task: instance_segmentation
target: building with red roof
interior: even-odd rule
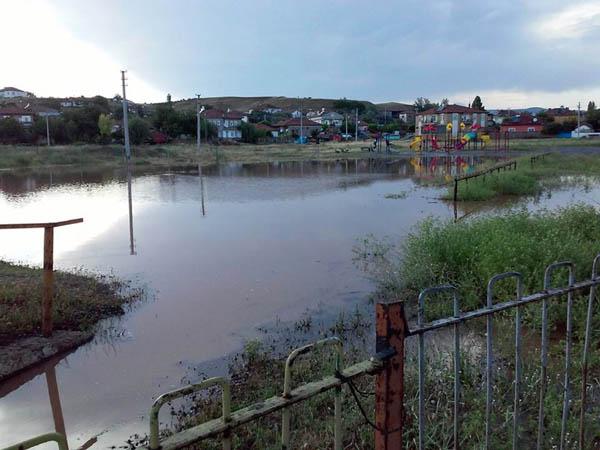
[[[513,137],[540,137],[543,125],[536,117],[525,113],[514,116],[510,119],[505,120],[500,126],[501,133],[508,132]]]
[[[306,118],[292,118],[280,122],[273,125],[280,130],[280,133],[286,133],[290,134],[294,136],[311,136],[315,132],[321,131],[322,126],[318,123]]]
[[[440,108],[433,108],[417,113],[415,131],[417,135],[421,135],[424,127],[428,125],[432,125],[436,128],[436,132],[445,132],[447,124],[451,122],[453,136],[456,137],[460,129],[460,124],[463,123],[468,127],[476,124],[480,128],[486,127],[488,120],[488,113],[483,110],[455,104],[450,104]]]
[[[241,122],[247,120],[245,115],[241,112],[228,110],[229,111],[224,111],[216,109],[209,109],[202,112],[201,115],[203,117],[210,123],[217,128],[218,133],[217,134],[219,139],[225,139],[238,140],[242,138],[241,127]]]

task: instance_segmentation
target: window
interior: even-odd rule
[[[534,132],[536,131],[534,127],[528,127],[527,131],[530,132]]]
[[[508,132],[515,132],[517,131],[516,128],[512,127],[509,127],[508,130]]]

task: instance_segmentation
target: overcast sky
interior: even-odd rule
[[[487,0],[425,1],[258,0],[2,0],[2,66],[0,72],[0,85],[32,91],[38,96],[101,95],[111,96],[120,91],[120,69],[127,68],[129,77],[129,97],[136,101],[162,101],[168,92],[176,99],[193,97],[197,92],[205,96],[246,96],[273,95],[363,99],[374,101],[412,101],[419,96],[465,104],[478,93],[487,108],[533,106],[586,105],[591,98],[600,104],[600,1],[560,0],[520,1]]]

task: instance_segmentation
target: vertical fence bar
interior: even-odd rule
[[[342,369],[343,343],[338,337],[330,337],[301,347],[294,350],[289,354],[285,364],[284,375],[284,387],[282,397],[287,398],[291,398],[291,369],[294,362],[297,357],[310,351],[322,346],[329,345],[335,346],[336,354],[335,364],[336,375],[340,373]],[[341,395],[341,386],[338,391],[336,387],[334,402],[334,450],[342,450],[342,421],[341,416],[342,412]],[[281,445],[281,449],[290,449],[291,410],[288,406],[282,410],[282,422]]]
[[[376,375],[376,413],[375,450],[392,450],[402,448],[404,412],[404,341],[407,328],[403,302],[395,302],[393,303],[380,303],[376,305],[376,353],[382,352],[390,348],[395,350],[395,354],[385,365],[384,369]]]
[[[425,348],[424,333],[419,333],[418,361],[419,373],[418,385],[419,389],[419,404],[418,411],[419,429],[418,444],[419,450],[423,450],[425,447],[424,437],[425,429],[425,404],[424,400],[425,370]],[[455,315],[459,314],[458,310],[459,302],[457,288],[451,285],[443,285],[424,289],[420,292],[418,302],[418,326],[422,328],[424,321],[424,314],[425,298],[433,294],[445,292],[452,292]],[[454,384],[455,388],[454,411],[454,448],[458,448],[458,432],[459,428],[458,409],[460,389],[460,380],[455,371],[455,377]],[[460,342],[455,342],[455,350],[457,350],[455,356],[455,369],[459,368],[460,358],[459,354],[460,352]],[[455,339],[459,336],[455,328]]]
[[[460,397],[460,375],[461,371],[460,360],[460,345],[459,324],[455,322],[454,327],[454,402],[454,431],[453,435],[454,445],[454,449],[459,449],[459,436],[458,429],[459,431]],[[458,296],[454,293],[453,303],[454,315],[457,319],[460,315],[460,309]]]
[[[492,390],[492,379],[493,373],[492,369],[493,361],[493,317],[491,313],[486,316],[486,400],[485,423],[485,448],[490,449],[491,425]],[[487,294],[487,307],[490,308],[493,306],[493,287],[492,280],[488,281]]]
[[[42,317],[42,333],[44,337],[48,337],[52,335],[53,327],[52,309],[54,280],[53,263],[54,226],[49,226],[44,228],[44,250],[43,273],[43,282]]]
[[[519,434],[520,412],[520,394],[521,372],[521,334],[520,330],[521,326],[521,307],[517,306],[515,313],[515,376],[514,399],[513,436],[513,450],[518,450]],[[519,276],[517,287],[517,299],[520,300],[522,296],[522,278]]]
[[[492,390],[493,380],[493,336],[492,315],[488,313],[486,321],[486,348],[487,352],[486,357],[486,387],[485,438],[485,448],[490,449],[491,431],[491,422],[493,398]],[[512,443],[514,449],[518,449],[519,425],[520,383],[521,372],[520,355],[521,340],[520,337],[520,308],[517,306],[515,321],[515,382],[514,395],[513,438]],[[486,305],[490,309],[493,305],[493,288],[498,281],[510,278],[515,278],[517,282],[516,289],[516,299],[521,300],[523,293],[523,280],[522,275],[518,272],[507,272],[493,276],[488,282]]]
[[[537,449],[542,450],[544,447],[544,433],[545,429],[544,420],[544,404],[547,381],[548,345],[547,327],[548,323],[547,305],[547,299],[544,299],[542,305],[542,328],[541,361],[540,386],[538,417],[538,426]],[[561,421],[561,426],[560,449],[564,449],[564,440],[566,437],[566,429],[569,411],[570,391],[569,385],[570,381],[569,373],[571,353],[572,317],[572,292],[569,291],[567,301],[567,323],[565,357],[565,368],[563,392],[563,407]],[[544,276],[544,289],[547,290],[552,286],[552,276],[555,270],[561,268],[567,268],[569,276],[569,287],[575,283],[574,266],[572,262],[566,261],[551,264],[546,268]]]
[[[565,448],[565,444],[567,431],[567,423],[569,415],[570,404],[570,367],[572,348],[572,312],[573,294],[570,290],[567,296],[567,316],[565,352],[565,367],[563,393],[563,407],[561,425],[561,435],[560,448],[561,450]],[[575,283],[574,270],[572,262],[569,266],[569,286],[571,286]]]
[[[579,425],[579,448],[582,450],[585,448],[585,417],[587,398],[588,359],[589,347],[590,346],[592,322],[593,304],[595,299],[596,287],[595,285],[590,288],[587,310],[585,333],[582,361],[582,373],[581,396],[580,422]],[[597,255],[593,262],[591,278],[594,279],[598,277],[597,268],[600,261],[600,255]]]

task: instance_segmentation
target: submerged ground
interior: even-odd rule
[[[84,216],[84,225],[71,233],[56,233],[57,267],[65,268],[81,267],[146,283],[156,294],[156,300],[139,306],[122,320],[105,323],[95,341],[55,364],[69,440],[82,442],[99,433],[99,446],[119,445],[133,435],[146,433],[146,415],[154,395],[209,375],[228,372],[223,355],[234,354],[245,342],[264,337],[259,329],[287,328],[312,331],[300,334],[295,343],[318,336],[321,329],[336,334],[370,320],[371,306],[367,303],[380,281],[367,279],[353,260],[360,238],[389,236],[393,244],[400,244],[417,223],[427,216],[453,219],[452,205],[440,200],[446,188],[436,184],[440,178],[473,169],[487,162],[485,158],[470,155],[380,159],[349,158],[334,153],[340,160],[325,162],[286,162],[254,164],[225,163],[205,170],[202,184],[196,174],[166,169],[144,174],[136,165],[132,186],[132,217],[128,215],[127,175],[122,169],[91,169],[85,166],[66,169],[49,169],[36,173],[3,172],[0,176],[0,211],[7,221],[50,220]],[[34,374],[0,388],[0,412],[11,412],[0,426],[0,444],[8,444],[53,427],[44,379]],[[594,205],[600,190],[592,177],[583,185],[551,186],[537,195],[488,203],[460,203],[458,215],[475,217],[516,208],[552,208],[582,201]],[[40,235],[17,232],[0,235],[1,258],[38,264],[41,250]],[[291,342],[281,341],[273,344],[284,353]],[[260,360],[270,357],[255,348]],[[356,305],[365,306],[357,319]],[[368,347],[370,332],[367,324],[365,334]]]

